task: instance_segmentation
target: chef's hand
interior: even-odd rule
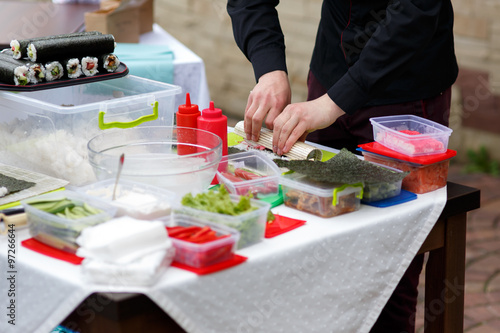
[[[316,99],[311,101],[291,104],[287,106],[279,116],[274,120],[273,141],[273,151],[279,155],[288,153],[293,145],[299,140],[304,141],[308,133],[318,129],[325,128],[332,124],[341,116],[346,113],[326,94]]]
[[[267,128],[273,129],[273,123],[276,118],[291,101],[291,89],[286,72],[282,71],[274,71],[265,74],[260,77],[257,84],[250,93],[245,111],[244,122],[244,130],[248,140],[258,141],[262,124],[264,120]]]

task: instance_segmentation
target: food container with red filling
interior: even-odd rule
[[[219,183],[224,184],[229,193],[240,195],[247,195],[249,191],[256,198],[261,198],[266,196],[277,195],[279,191],[279,182],[280,170],[275,163],[262,153],[255,151],[237,153],[226,156],[223,156],[217,172],[217,176]]]
[[[452,132],[452,129],[427,119],[412,115],[400,115],[396,116],[389,116],[369,118],[373,128],[373,134],[375,141],[402,154],[410,156],[419,156],[444,153],[447,151],[449,138]]]
[[[176,213],[174,216],[174,223],[166,228],[176,250],[174,260],[185,265],[197,268],[206,267],[232,258],[236,249],[237,243],[240,237],[240,233],[236,230],[223,225],[208,222],[189,215]],[[194,229],[189,238],[181,234],[184,231],[184,235],[191,232],[185,230],[190,230]],[[213,231],[213,237],[209,237],[207,242],[205,235]],[[174,228],[181,227],[181,230]]]
[[[305,175],[296,172],[285,174],[281,176],[280,181],[282,188],[284,204],[289,207],[310,213],[324,218],[328,218],[355,211],[360,208],[360,200],[363,195],[363,184],[344,184],[320,182],[311,179]]]
[[[405,177],[402,182],[402,189],[418,194],[430,192],[446,186],[450,159],[456,155],[456,151],[448,149],[446,153],[412,157],[399,153],[387,148],[376,142],[364,144],[359,146],[366,161],[372,162],[385,165],[404,171],[408,171],[411,173]]]

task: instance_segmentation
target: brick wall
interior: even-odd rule
[[[450,125],[454,130],[450,144],[455,149],[459,151],[458,159],[464,161],[466,149],[476,150],[482,145],[486,146],[491,154],[495,159],[500,160],[500,124],[500,71],[500,20],[500,2],[487,0],[453,0],[455,12],[455,47],[460,69],[459,77],[454,87],[455,117]]]

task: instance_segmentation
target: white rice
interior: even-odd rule
[[[81,62],[81,66],[83,74],[86,76],[93,76],[98,73],[98,59],[95,57],[83,57]],[[93,67],[91,69],[87,69],[89,65]]]
[[[81,76],[82,74],[81,63],[80,65],[79,59],[75,58],[71,58],[73,59],[68,60],[66,64],[66,70],[68,78],[77,78]],[[73,68],[74,68],[74,72],[72,73],[70,73],[70,69]]]
[[[13,58],[16,59],[20,59],[21,57],[21,55],[20,44],[18,40],[12,40],[11,39],[10,46],[13,51]]]
[[[120,61],[116,55],[112,54],[111,54],[107,56],[105,62],[104,60],[103,68],[104,68],[109,72],[115,72],[118,67],[119,67],[120,63]],[[110,66],[110,59],[114,62],[113,65]]]
[[[18,66],[14,71],[14,79],[15,85],[22,85],[20,82],[19,78],[21,77],[25,77],[27,81],[26,84],[27,84],[30,82],[28,74],[28,68],[25,66]]]
[[[33,64],[29,66],[28,75],[29,82],[34,83],[34,84],[42,82],[45,77],[45,68],[43,65],[39,64]]]
[[[59,79],[64,75],[64,71],[63,67],[60,62],[56,61],[52,61],[52,62],[46,64],[45,68],[45,72],[46,80],[49,81],[53,81]],[[57,74],[51,73],[58,68],[58,72]]]
[[[31,43],[28,46],[28,56],[31,61],[36,61],[37,57],[37,51],[35,46]]]

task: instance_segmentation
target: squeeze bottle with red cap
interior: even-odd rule
[[[221,109],[214,107],[214,102],[211,100],[209,109],[203,109],[201,116],[197,120],[197,125],[198,129],[206,130],[213,133],[217,135],[221,138],[222,142],[222,154],[223,156],[228,154],[227,133],[227,116],[223,115]]]
[[[198,105],[194,104],[191,104],[190,98],[190,94],[188,92],[186,95],[186,104],[179,105],[178,110],[176,113],[176,126],[181,127],[197,128],[197,120],[201,113],[199,110]],[[178,155],[184,155],[198,152],[196,147],[197,139],[196,134],[194,130],[189,130],[178,128],[177,132],[178,142],[181,143],[187,143],[184,145],[178,145]]]

